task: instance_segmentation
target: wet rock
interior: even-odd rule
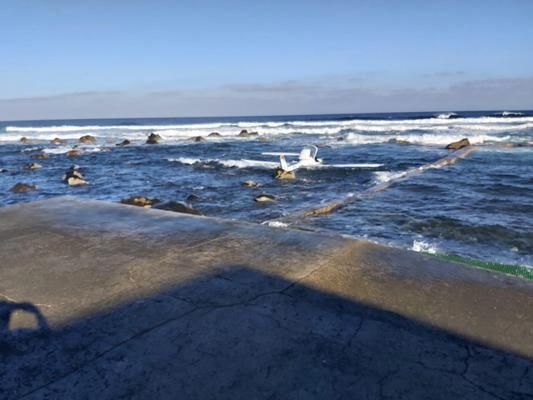
[[[162,138],[160,135],[153,133],[151,133],[148,137],[146,143],[147,144],[158,144],[159,142]]]
[[[38,153],[31,155],[32,160],[33,159],[48,159],[49,157],[50,156],[46,153]]]
[[[345,137],[341,136],[339,137],[337,137],[336,140],[339,141],[344,141],[347,139]]]
[[[409,141],[395,138],[392,138],[387,142],[395,144],[406,145],[410,144],[410,142]]]
[[[243,131],[242,129],[238,136],[240,137],[244,137],[257,136],[258,134],[258,132],[248,132],[245,128]]]
[[[126,146],[131,144],[131,142],[127,139],[126,139],[121,142],[115,145],[118,146]]]
[[[85,135],[81,137],[80,136],[79,141],[82,143],[92,143],[96,141],[96,138],[94,136],[90,135]]]
[[[451,143],[446,146],[446,149],[455,150],[461,149],[461,148],[465,147],[470,146],[470,143],[468,139],[466,138],[464,138],[456,142]]]
[[[127,198],[121,200],[120,203],[124,204],[142,207],[151,207],[156,204],[160,203],[160,200],[156,198],[151,198],[140,195],[136,196],[134,196]]]
[[[196,201],[202,200],[201,199],[201,197],[193,193],[189,195],[188,195],[186,199],[186,202],[189,203]]]
[[[20,140],[20,142],[26,144],[26,143],[30,143],[30,139],[29,139],[26,137],[21,137]]]
[[[77,165],[72,165],[65,173],[62,178],[63,182],[71,186],[79,186],[88,184],[83,175],[79,166]]]
[[[258,183],[252,180],[242,181],[241,185],[247,187],[258,187],[259,185]]]
[[[182,203],[174,201],[168,201],[170,202],[161,203],[154,207],[154,208],[162,210],[184,213],[195,215],[202,215],[201,212],[186,205]]]
[[[276,200],[275,196],[267,194],[261,194],[257,196],[256,195],[255,200],[257,202],[272,202]]]
[[[274,177],[275,179],[284,180],[291,180],[296,178],[295,172],[293,171],[286,171],[281,168],[278,167],[274,172]]]
[[[77,149],[73,149],[66,152],[66,155],[69,157],[76,157],[81,155],[81,151]]]
[[[42,168],[42,165],[38,163],[29,163],[25,165],[24,169],[27,170],[33,170]]]
[[[216,132],[213,132],[209,134],[208,137],[221,137],[222,135],[220,133]]]
[[[8,189],[12,192],[17,193],[23,193],[36,190],[37,188],[37,186],[32,184],[21,183],[17,183],[10,189]]]
[[[0,168],[0,173],[4,173],[8,171],[7,170],[2,168]]]
[[[206,139],[204,137],[200,136],[195,136],[197,137],[193,137],[191,140],[195,142],[204,142]]]
[[[54,139],[50,141],[50,143],[55,145],[59,145],[64,143],[64,141],[56,137],[55,139],[54,137]]]

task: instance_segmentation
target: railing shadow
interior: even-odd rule
[[[531,360],[366,304],[360,303],[258,271],[251,266],[233,265],[214,268],[211,272],[163,290],[135,297],[98,313],[69,322],[66,326],[50,330],[45,317],[35,305],[0,301],[0,332],[9,336],[13,345],[0,352],[1,399],[32,398],[76,399],[80,398],[117,399],[386,399],[533,399],[533,365]],[[16,310],[35,315],[38,327],[21,336],[9,329],[10,318]]]

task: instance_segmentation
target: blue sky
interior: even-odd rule
[[[231,115],[311,113],[533,108],[533,1],[378,1],[150,1],[120,0],[108,1],[28,0],[22,1],[0,0],[0,53],[0,119]]]

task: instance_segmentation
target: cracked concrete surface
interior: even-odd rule
[[[533,283],[521,279],[427,258],[421,255],[349,239],[93,201],[60,198],[0,209],[0,399],[232,399],[236,398],[265,399],[533,399]]]

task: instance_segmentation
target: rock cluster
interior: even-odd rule
[[[466,138],[464,138],[460,140],[449,144],[445,147],[447,148],[445,149],[456,150],[460,149],[464,147],[470,146],[470,143],[468,139]]]
[[[48,159],[49,157],[50,156],[46,153],[38,153],[31,155],[32,160],[33,159]]]
[[[20,183],[16,183],[10,190],[11,192],[18,193],[23,193],[36,190],[37,188],[37,186],[32,184]]]
[[[80,167],[76,165],[74,165],[68,169],[65,173],[62,178],[63,182],[71,186],[78,186],[85,185],[88,183],[81,172]]]
[[[147,144],[158,144],[159,142],[162,138],[161,136],[152,132],[148,137],[146,143]]]

